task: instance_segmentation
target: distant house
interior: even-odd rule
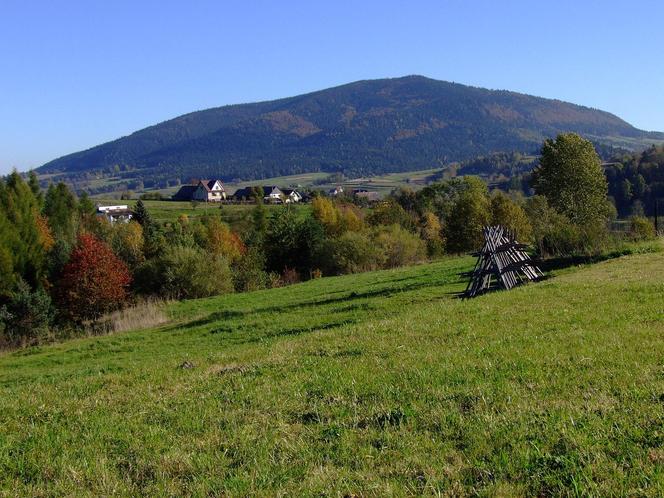
[[[226,193],[221,180],[201,180],[198,185],[192,196],[192,200],[212,202],[220,202],[226,199]]]
[[[263,186],[264,201],[272,203],[282,203],[285,199],[285,195],[283,191],[276,186]]]
[[[353,191],[353,196],[359,199],[364,199],[370,202],[376,202],[380,200],[380,196],[378,192],[373,191],[369,191],[365,189],[357,189]]]
[[[343,194],[344,191],[342,187],[340,186],[338,186],[334,188],[329,190],[328,193],[329,196],[337,196]]]
[[[282,189],[282,192],[285,198],[285,203],[295,203],[299,202],[303,200],[303,196],[297,191],[293,189]]]
[[[297,201],[288,200],[289,196],[286,195],[283,190],[276,186],[251,186],[236,190],[232,198],[239,201],[246,201],[253,200],[255,196],[255,192],[258,191],[258,195],[262,197],[264,202],[272,203],[293,202],[298,202],[302,197],[297,194],[290,199],[293,199],[298,196],[299,196]]]
[[[233,199],[237,201],[251,201],[255,198],[254,191],[254,187],[245,187],[236,190],[232,196]]]
[[[226,192],[221,180],[214,179],[210,180],[200,180],[196,185],[185,185],[181,187],[177,193],[172,196],[172,200],[183,201],[218,202],[226,199]]]
[[[198,185],[184,185],[172,196],[172,200],[177,201],[192,201],[194,191],[198,188]]]
[[[128,223],[132,219],[133,215],[133,211],[126,205],[121,205],[103,206],[97,205],[97,215],[105,218],[112,223],[119,222]]]

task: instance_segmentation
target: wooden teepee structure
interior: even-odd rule
[[[526,280],[534,281],[543,277],[542,271],[538,268],[525,251],[527,246],[516,241],[513,233],[501,226],[488,226],[483,228],[485,242],[481,251],[477,253],[478,259],[474,269],[469,275],[472,277],[464,294],[465,297],[474,297],[495,288],[510,289]]]

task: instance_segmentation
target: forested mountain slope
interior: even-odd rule
[[[39,169],[40,173],[66,173],[72,180],[111,174],[129,178],[186,180],[193,176],[252,179],[314,171],[342,171],[349,175],[364,175],[429,168],[498,151],[536,152],[543,139],[564,131],[576,131],[595,141],[630,148],[644,148],[645,144],[664,139],[664,134],[640,131],[613,114],[568,103],[504,91],[494,91],[415,76],[401,78],[361,81],[304,95],[267,102],[227,106],[190,113],[136,132],[126,137],[51,161]]]

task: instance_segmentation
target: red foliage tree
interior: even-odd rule
[[[59,287],[59,293],[60,299],[68,315],[75,321],[98,318],[105,313],[120,308],[127,297],[127,289],[131,281],[130,273],[125,263],[117,257],[107,245],[90,234],[83,234],[79,236],[77,246],[72,252],[69,262],[65,265]]]

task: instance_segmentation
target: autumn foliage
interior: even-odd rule
[[[105,313],[120,308],[127,297],[127,289],[132,280],[127,265],[115,255],[108,245],[89,234],[83,234],[79,236],[77,245],[72,252],[70,260],[64,268],[59,288],[60,298],[67,314],[74,320],[95,319]]]

